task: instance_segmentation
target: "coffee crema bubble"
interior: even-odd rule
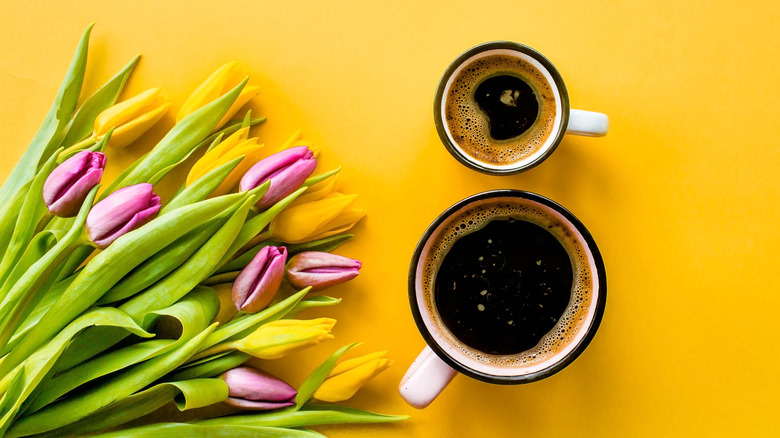
[[[493,198],[476,202],[463,211],[454,215],[437,230],[421,259],[419,276],[422,302],[436,327],[436,331],[446,339],[447,344],[466,356],[481,363],[502,368],[519,368],[537,365],[564,351],[577,341],[578,335],[586,329],[594,297],[593,268],[590,263],[587,250],[571,224],[562,221],[553,210],[533,201],[521,198]],[[489,354],[468,346],[449,331],[437,309],[435,301],[435,290],[436,276],[443,260],[456,241],[483,228],[492,221],[509,219],[525,221],[545,229],[560,243],[569,255],[572,271],[571,295],[568,304],[558,320],[534,347],[518,353],[501,355]]]
[[[476,160],[491,165],[512,165],[532,155],[544,147],[554,130],[556,115],[556,98],[552,87],[542,72],[525,59],[505,54],[494,54],[468,61],[451,79],[446,91],[443,114],[447,129],[457,146],[466,154]],[[535,96],[538,108],[530,108],[533,104],[523,97],[523,87],[509,87],[505,90],[500,90],[498,95],[489,97],[508,106],[525,105],[519,111],[528,114],[537,113],[535,120],[529,121],[530,127],[523,122],[523,127],[516,130],[520,134],[508,138],[507,132],[515,133],[511,130],[492,128],[496,138],[491,134],[491,115],[494,119],[494,124],[500,123],[501,113],[496,113],[494,108],[485,107],[485,96],[476,96],[480,86],[490,81],[508,83],[508,77],[517,78],[527,85]],[[478,102],[478,97],[483,101]]]

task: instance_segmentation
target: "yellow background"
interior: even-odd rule
[[[780,42],[775,29],[780,17],[777,2],[583,1],[414,1],[387,2],[299,1],[228,2],[168,1],[1,2],[0,9],[0,179],[7,175],[37,129],[51,103],[83,29],[95,20],[85,89],[93,90],[139,52],[144,55],[123,96],[159,85],[177,107],[198,83],[225,61],[240,60],[263,91],[250,107],[269,120],[253,132],[274,149],[297,128],[323,147],[320,170],[341,164],[340,190],[362,194],[358,202],[370,215],[354,229],[357,237],[336,252],[364,260],[363,273],[351,283],[329,291],[345,300],[339,307],[316,313],[336,316],[335,340],[267,367],[297,384],[315,362],[343,343],[363,340],[362,353],[386,348],[397,363],[363,389],[349,404],[376,411],[412,415],[411,421],[394,425],[318,427],[329,436],[625,436],[765,436],[778,433],[780,346],[777,333],[780,195],[777,129],[780,110]],[[518,188],[540,193],[566,206],[588,226],[603,253],[608,275],[608,303],[600,331],[583,355],[559,375],[525,386],[492,386],[460,376],[426,411],[414,411],[397,394],[398,382],[423,345],[408,308],[406,282],[409,259],[422,230],[446,207],[468,195],[494,188]],[[433,125],[432,104],[436,83],[449,62],[471,46],[498,38],[522,42],[544,53],[560,70],[568,86],[573,107],[604,112],[610,116],[611,130],[606,138],[566,137],[554,155],[539,167],[514,177],[490,177],[468,170],[445,152]],[[109,176],[143,153],[172,126],[173,112],[132,149],[109,152]],[[184,175],[180,170],[166,180],[160,192],[168,196]]]

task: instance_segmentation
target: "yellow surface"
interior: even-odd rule
[[[250,107],[269,121],[253,132],[274,149],[297,128],[322,145],[321,170],[341,164],[340,190],[362,194],[357,203],[370,214],[355,230],[357,237],[337,251],[365,261],[358,279],[329,293],[345,299],[340,307],[315,314],[336,316],[335,340],[267,367],[297,384],[312,364],[340,345],[362,339],[361,354],[386,348],[396,363],[350,401],[352,405],[382,412],[413,414],[413,419],[400,425],[332,426],[317,429],[331,436],[639,436],[765,436],[778,433],[780,349],[777,332],[780,193],[776,131],[780,109],[780,43],[775,28],[780,17],[778,2],[582,1],[524,2],[415,1],[384,2],[228,2],[180,1],[3,2],[0,8],[0,148],[0,177],[7,175],[45,116],[83,28],[95,20],[87,82],[91,91],[137,53],[144,54],[124,96],[157,86],[179,106],[192,88],[227,60],[241,60],[263,92]],[[604,256],[609,282],[608,304],[600,331],[587,351],[562,373],[528,386],[500,387],[458,377],[430,408],[418,412],[406,406],[395,389],[406,368],[424,345],[408,309],[406,283],[408,262],[419,235],[439,212],[463,197],[495,187],[526,189],[553,198],[574,212],[591,230]],[[440,143],[433,124],[432,101],[438,79],[450,61],[472,45],[501,38],[526,43],[547,55],[566,79],[573,107],[608,113],[612,129],[606,138],[567,137],[554,155],[539,167],[515,177],[489,177],[470,171],[452,159]],[[147,150],[172,124],[174,110],[138,146],[109,154],[109,176]],[[185,175],[180,170],[167,179],[161,190],[165,197]]]

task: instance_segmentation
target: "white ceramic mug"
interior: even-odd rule
[[[563,207],[549,199],[533,193],[516,190],[495,190],[478,194],[460,201],[438,216],[424,233],[415,250],[410,267],[408,288],[411,309],[417,326],[427,345],[409,369],[400,384],[400,395],[411,405],[417,408],[424,408],[443,390],[458,373],[486,382],[500,384],[521,384],[543,379],[563,369],[582,353],[595,334],[602,318],[606,301],[606,276],[602,259],[594,240],[581,222]],[[432,287],[438,267],[433,265],[429,256],[440,249],[435,247],[441,234],[475,208],[490,207],[497,203],[521,205],[525,208],[537,209],[563,226],[580,255],[577,259],[588,276],[588,284],[584,285],[591,295],[586,300],[578,301],[581,310],[575,311],[577,322],[563,327],[570,331],[554,350],[533,359],[518,361],[513,357],[496,356],[479,352],[476,356],[467,352],[474,349],[460,342],[443,324],[436,308]],[[575,305],[572,299],[568,306]]]

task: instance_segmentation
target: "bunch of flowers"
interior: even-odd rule
[[[245,365],[251,357],[273,360],[330,339],[335,319],[295,319],[296,314],[310,308],[336,305],[340,299],[309,293],[354,279],[362,266],[359,261],[328,253],[351,237],[346,232],[366,214],[353,206],[355,196],[333,192],[338,169],[315,175],[317,151],[294,139],[281,150],[264,158],[256,138],[249,138],[250,128],[265,119],[232,117],[258,92],[235,63],[226,64],[209,77],[180,108],[175,126],[152,149],[105,187],[100,186],[110,149],[128,146],[162,118],[171,105],[156,88],[115,103],[138,58],[78,105],[87,57],[87,28],[52,107],[37,135],[0,190],[0,358],[0,436],[64,436],[99,433],[103,436],[221,436],[225,427],[237,436],[322,436],[304,427],[320,424],[397,421],[406,417],[377,414],[328,403],[349,399],[363,384],[391,364],[384,351],[341,361],[341,357],[357,344],[344,345],[313,371],[296,390],[278,378]],[[200,419],[186,423],[159,423],[122,430],[122,426],[173,401],[182,411],[223,402],[252,413]],[[192,167],[182,188],[166,203],[155,192],[156,183],[200,148],[207,151]],[[232,309],[226,309],[212,286],[232,283]],[[161,336],[160,320],[174,321],[178,329],[176,336]]]

